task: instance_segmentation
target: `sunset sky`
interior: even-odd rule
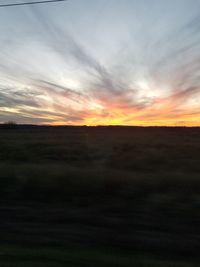
[[[36,124],[93,125],[175,125],[200,126],[200,0],[69,0],[65,2],[27,6],[0,8],[0,124],[11,120],[20,123]],[[7,3],[30,2],[27,0],[0,0],[0,4]]]

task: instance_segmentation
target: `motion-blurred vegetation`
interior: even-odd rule
[[[104,127],[50,127],[18,126],[11,129],[2,125],[0,129],[0,214],[1,218],[0,225],[1,232],[0,241],[0,266],[94,266],[176,266],[199,266],[200,230],[200,128],[176,128]]]

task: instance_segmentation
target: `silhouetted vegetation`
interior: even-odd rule
[[[1,124],[1,128],[8,129],[12,129],[16,128],[17,125],[16,122],[12,121],[9,121],[7,122],[2,125]]]
[[[0,130],[0,215],[1,219],[0,224],[1,233],[0,240],[0,266],[137,266],[199,266],[200,230],[200,128],[134,127],[45,127],[23,126],[19,125],[11,130],[3,126]]]

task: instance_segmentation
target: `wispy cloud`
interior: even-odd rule
[[[196,10],[199,5],[196,0],[190,5],[192,15],[188,15],[188,6],[186,1],[171,2],[167,5],[164,1],[155,6],[142,0],[140,4],[129,1],[123,4],[116,2],[115,6],[102,4],[97,0],[100,11],[94,10],[96,5],[87,8],[79,3],[81,7],[73,3],[65,5],[69,10],[66,14],[59,8],[54,12],[50,9],[46,10],[33,7],[25,10],[23,14],[28,20],[30,31],[26,31],[28,26],[22,25],[22,30],[14,30],[12,35],[4,33],[4,38],[0,38],[2,49],[0,53],[0,121],[5,121],[11,117],[20,122],[62,124],[116,124],[153,125],[168,124],[173,125],[185,123],[189,125],[200,125],[200,115],[198,111],[200,107],[200,58],[199,54],[200,44],[200,16]],[[98,33],[89,22],[90,15],[100,13],[104,18],[98,22]],[[159,12],[163,11],[163,5],[169,9],[180,10],[162,17]],[[133,19],[130,8],[142,16],[137,21],[137,13]],[[78,21],[70,21],[70,10],[71,10]],[[121,9],[121,21],[117,20],[116,14],[120,13]],[[103,32],[100,23],[107,26]],[[149,5],[153,7],[151,12],[147,9]],[[113,23],[109,18],[113,15]],[[83,27],[78,23],[82,21]],[[79,13],[83,12],[82,18]],[[180,23],[176,23],[179,18]]]

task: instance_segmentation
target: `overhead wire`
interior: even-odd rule
[[[49,0],[43,1],[44,0],[40,1],[36,1],[32,2],[34,1],[29,2],[13,3],[4,4],[0,4],[0,8],[7,7],[22,6],[28,5],[41,4],[47,4],[51,3],[60,2],[69,1],[67,0]]]

